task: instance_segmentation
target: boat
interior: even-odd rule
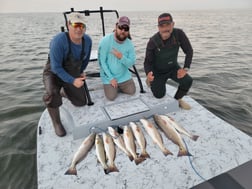
[[[63,104],[60,108],[62,122],[67,132],[66,137],[57,137],[54,131],[50,117],[46,109],[43,112],[38,123],[37,142],[37,165],[38,189],[59,188],[77,189],[82,188],[136,188],[181,189],[186,188],[203,189],[226,188],[230,189],[251,188],[252,183],[249,178],[249,172],[252,166],[252,138],[215,115],[202,106],[196,101],[189,96],[182,98],[192,106],[192,110],[183,110],[179,108],[177,101],[173,97],[177,88],[167,84],[167,93],[165,97],[161,99],[155,99],[145,82],[145,78],[141,78],[134,67],[133,69],[133,78],[136,84],[137,90],[136,94],[132,96],[121,94],[117,97],[115,101],[108,101],[104,95],[103,89],[100,78],[94,73],[87,74],[87,78],[85,87],[88,92],[88,105],[83,107],[74,107],[68,99],[63,98]],[[116,154],[115,163],[119,171],[107,174],[104,173],[102,166],[98,163],[94,147],[90,151],[83,161],[81,161],[77,166],[78,175],[65,175],[66,170],[69,168],[74,154],[78,149],[84,139],[91,133],[98,133],[107,132],[107,127],[110,126],[119,129],[130,122],[134,122],[141,126],[139,119],[144,118],[148,119],[151,123],[155,124],[153,120],[153,114],[157,114],[168,115],[187,130],[199,136],[198,140],[194,141],[183,135],[183,141],[192,156],[187,156],[177,157],[178,147],[175,145],[160,131],[164,144],[174,155],[164,156],[161,151],[148,135],[146,131],[142,128],[147,144],[147,148],[150,158],[138,165],[130,161],[128,158],[120,149],[116,148]],[[87,16],[93,13],[100,13],[102,21],[104,12],[114,12],[118,18],[118,12],[114,10],[104,10],[101,6],[99,10],[89,10],[79,11]],[[95,52],[90,61],[97,61]],[[74,11],[72,8],[70,12],[64,12],[65,19],[67,19],[67,14]]]

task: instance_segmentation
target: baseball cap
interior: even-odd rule
[[[83,14],[77,12],[73,12],[68,15],[68,20],[72,23],[80,23],[85,24],[85,19]]]
[[[130,26],[130,21],[128,17],[127,16],[123,16],[119,18],[118,21],[118,25],[120,26],[125,25]]]
[[[167,24],[165,23],[169,24],[173,22],[173,19],[170,13],[165,13],[161,14],[158,18],[158,25]]]

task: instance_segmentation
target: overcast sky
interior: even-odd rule
[[[99,9],[100,6],[102,6],[106,9],[115,9],[119,11],[141,11],[158,10],[156,11],[165,10],[180,10],[217,9],[225,9],[244,8],[248,8],[252,9],[252,0],[122,0],[60,0],[0,0],[0,12],[60,12],[68,10],[72,7],[78,10],[95,9]]]

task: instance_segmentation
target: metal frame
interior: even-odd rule
[[[77,12],[82,13],[86,16],[90,16],[90,14],[96,13],[100,13],[101,20],[102,22],[102,27],[103,35],[104,37],[106,33],[105,31],[104,14],[105,13],[115,13],[117,18],[119,18],[119,14],[118,14],[117,10],[104,10],[101,6],[99,10],[89,10],[75,11],[74,8],[71,8],[70,11],[63,12],[63,13],[65,20],[65,25],[68,31],[68,22],[67,15],[73,12]],[[139,74],[134,64],[133,67],[132,65],[133,69],[129,69],[129,71],[136,75],[140,87],[140,91],[141,93],[145,93],[145,92],[143,88],[142,82],[140,78]],[[94,104],[91,99],[88,88],[86,82],[84,82],[84,86],[86,93],[88,101],[88,105],[92,105]],[[62,33],[63,32],[65,31],[64,26],[61,27],[61,28]],[[96,59],[91,59],[88,61],[97,61],[97,57]],[[97,74],[91,74],[92,77],[92,75],[99,76],[99,73],[95,73]]]

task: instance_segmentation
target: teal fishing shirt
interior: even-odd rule
[[[135,64],[136,58],[135,50],[133,44],[131,40],[127,38],[126,40],[121,43],[118,43],[115,39],[114,33],[111,33],[102,38],[102,39],[99,44],[98,55],[98,59],[100,67],[100,74],[103,84],[110,84],[111,79],[116,79],[118,83],[121,83],[126,81],[132,78],[131,74],[128,68],[132,67]],[[115,49],[123,54],[122,58],[118,59],[112,52],[114,48]]]

